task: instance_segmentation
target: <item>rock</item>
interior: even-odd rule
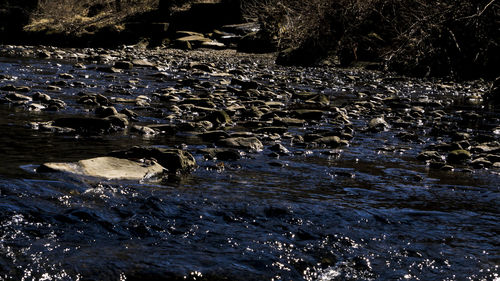
[[[60,78],[65,79],[74,79],[74,76],[68,73],[62,73],[58,75]]]
[[[331,148],[336,148],[342,145],[342,143],[341,139],[337,136],[325,136],[327,137],[322,137],[318,139],[314,140],[319,144],[323,144]]]
[[[129,124],[128,117],[124,114],[114,114],[116,115],[112,115],[105,118],[103,119],[110,121],[110,123],[114,126],[121,128],[125,128]]]
[[[241,87],[243,91],[244,90],[257,89],[260,85],[260,84],[254,81],[246,81],[236,78],[232,78],[231,83],[231,85],[236,85]]]
[[[20,102],[24,103],[28,102],[32,100],[32,98],[27,96],[15,93],[10,93],[6,95],[6,99],[12,102]]]
[[[210,121],[214,126],[215,127],[219,127],[226,124],[231,122],[231,119],[229,115],[223,110],[217,110],[219,111],[215,111],[209,114],[201,120],[203,120]]]
[[[213,128],[213,124],[209,121],[201,121],[197,122],[190,122],[182,123],[177,125],[176,128],[177,131],[186,132],[203,132],[209,130]]]
[[[99,134],[107,132],[115,131],[116,129],[115,127],[118,122],[119,125],[122,120],[115,120],[110,118],[114,116],[110,116],[109,119],[104,118],[80,117],[69,117],[56,119],[53,123],[54,126],[61,127],[71,128],[75,130],[80,133],[89,134]]]
[[[125,108],[126,109],[123,109],[119,112],[127,116],[128,118],[133,120],[137,118],[139,115],[133,111],[129,109]]]
[[[66,103],[63,101],[59,99],[52,99],[47,102],[48,105],[47,110],[50,111],[57,111],[65,108],[66,107]]]
[[[145,126],[134,125],[130,127],[130,131],[133,132],[139,133],[140,135],[147,136],[153,136],[158,134],[159,133],[155,130],[149,127]]]
[[[171,149],[151,147],[139,147],[137,146],[125,151],[118,151],[110,153],[109,156],[121,158],[132,159],[138,159],[145,158],[154,159],[161,165],[166,168],[169,173],[185,173],[190,172],[195,169],[197,165],[196,161],[192,155],[188,152],[183,150],[177,149]]]
[[[217,141],[217,145],[224,147],[228,147],[248,150],[255,151],[262,151],[263,149],[263,145],[260,141],[260,140],[255,137],[233,137],[225,139],[224,139]]]
[[[213,65],[205,64],[206,63],[191,62],[189,65],[190,68],[193,69],[199,70],[210,73],[213,72]]]
[[[278,143],[268,148],[272,151],[278,154],[278,155],[285,156],[290,154],[290,152],[286,147],[279,143]]]
[[[119,73],[123,71],[120,69],[114,68],[116,67],[104,66],[100,66],[102,67],[97,67],[96,70],[101,72],[110,73]]]
[[[39,101],[44,103],[48,103],[51,99],[51,97],[49,95],[38,92],[37,92],[32,95],[32,99],[35,101]]]
[[[283,127],[273,126],[271,127],[265,127],[259,128],[254,131],[257,133],[278,134],[282,134],[288,131],[288,129],[287,127]]]
[[[135,66],[140,67],[154,67],[157,65],[153,63],[145,60],[137,59],[136,60],[132,60],[132,64]]]
[[[383,117],[378,117],[370,120],[368,126],[371,131],[376,132],[384,131],[390,127]]]
[[[44,105],[35,103],[32,103],[28,105],[27,108],[30,111],[34,111],[36,112],[41,111],[47,108]]]
[[[191,35],[179,38],[174,40],[174,46],[184,49],[191,49],[196,48],[202,46],[203,43],[212,42],[213,42],[211,39],[207,38],[202,35],[194,34],[196,35]]]
[[[216,106],[213,102],[213,101],[208,98],[187,98],[183,100],[178,104],[191,104],[202,107],[215,108]]]
[[[202,42],[201,45],[202,48],[215,49],[219,50],[227,48],[225,47],[227,46],[223,43],[213,40],[210,41]]]
[[[104,118],[109,116],[116,115],[118,114],[117,110],[114,107],[110,106],[100,106],[102,107],[98,107],[95,112],[98,117]]]
[[[486,159],[491,162],[495,163],[496,162],[500,162],[500,155],[488,154],[487,156],[486,154]]]
[[[293,110],[292,113],[296,118],[308,120],[321,120],[324,112],[322,110],[306,109],[299,109],[297,110]]]
[[[277,117],[273,119],[273,126],[293,126],[300,127],[302,126],[307,122],[303,119],[291,118],[285,117],[283,118]]]
[[[129,70],[133,68],[133,63],[128,61],[118,61],[114,63],[114,68],[119,69],[125,70]]]
[[[112,157],[99,157],[79,161],[75,163],[46,163],[40,166],[36,171],[40,173],[47,172],[62,172],[76,175],[85,176],[108,179],[109,180],[141,180],[150,178],[162,174],[164,170],[163,167],[154,161],[150,161],[144,163]]]
[[[449,153],[447,157],[447,161],[450,163],[460,163],[471,158],[471,153],[465,150],[454,150]]]
[[[418,160],[423,161],[427,161],[431,160],[438,161],[442,161],[443,159],[443,158],[439,152],[430,150],[432,151],[424,151],[420,153],[417,157]]]
[[[212,159],[216,159],[222,161],[235,161],[240,159],[241,157],[241,153],[237,150],[233,149],[219,148],[208,148],[204,149],[200,149],[199,152],[207,156]]]
[[[217,141],[224,138],[228,138],[230,137],[228,133],[224,131],[220,130],[215,130],[217,131],[209,131],[202,133],[198,135],[202,140],[206,141],[210,141],[212,142]]]
[[[34,122],[30,123],[31,128],[34,130],[38,130],[43,132],[47,132],[63,134],[71,134],[75,132],[75,130],[70,128],[61,127],[53,126],[52,124],[53,122],[48,121],[50,122]]]
[[[494,164],[493,163],[486,159],[487,158],[480,158],[474,159],[470,164],[473,168],[478,169],[484,168],[486,167],[490,167]]]
[[[27,86],[16,86],[9,84],[1,87],[0,86],[0,90],[4,91],[13,92],[26,92],[24,93],[31,91],[31,88]]]
[[[110,104],[108,98],[101,94],[88,94],[82,93],[81,92],[80,97],[77,102],[80,104],[89,105],[106,105]]]

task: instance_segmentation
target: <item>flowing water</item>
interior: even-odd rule
[[[145,138],[120,132],[108,135],[87,137],[33,131],[27,124],[36,121],[48,121],[65,114],[88,114],[86,108],[75,104],[77,94],[81,89],[73,85],[50,95],[64,99],[69,108],[57,113],[28,111],[8,104],[0,106],[0,280],[406,280],[500,280],[500,175],[493,170],[444,172],[431,170],[422,163],[414,160],[422,147],[418,144],[403,144],[388,132],[356,134],[350,145],[335,153],[290,146],[293,156],[281,156],[278,165],[266,155],[268,151],[225,164],[225,170],[219,169],[194,152],[206,146],[186,136],[161,136]],[[36,166],[48,161],[72,161],[104,155],[112,150],[127,148],[134,145],[181,146],[193,152],[200,167],[190,175],[170,177],[160,183],[116,182],[35,173]],[[0,84],[28,85],[35,91],[47,91],[46,86],[57,79],[57,74],[72,71],[73,65],[62,61],[0,58],[0,74],[9,75]],[[104,77],[91,69],[72,72],[93,91],[102,92],[116,84],[129,85],[133,94],[146,94],[171,82],[154,80],[139,70],[142,86],[128,83],[126,76]],[[160,120],[157,114],[144,114],[140,122]],[[182,72],[171,72],[172,77],[182,77]]]

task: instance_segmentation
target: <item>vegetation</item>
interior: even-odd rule
[[[312,0],[308,1],[294,0],[246,0],[247,15],[257,15],[264,29],[276,39],[276,44],[282,49],[293,48],[293,52],[282,60],[283,63],[315,63],[326,57],[336,56],[344,66],[357,61],[377,61],[387,68],[417,75],[443,76],[448,75],[457,78],[473,78],[478,75],[493,77],[500,75],[498,66],[500,62],[500,3],[495,0],[480,0],[476,1],[456,0],[427,1],[423,0]]]
[[[55,33],[63,33],[76,35],[87,32],[91,32],[105,26],[115,25],[117,29],[124,28],[118,25],[124,18],[132,15],[152,10],[158,8],[158,0],[61,0],[40,0],[38,7],[33,13],[31,17],[31,23],[25,27],[25,31],[45,31]]]
[[[261,39],[272,41],[278,50],[283,51],[278,59],[278,63],[312,65],[324,61],[334,61],[346,66],[366,61],[373,62],[379,67],[419,76],[450,76],[461,79],[468,79],[480,77],[495,78],[500,75],[500,2],[496,0],[445,0],[437,1],[415,0],[307,0],[220,0],[240,4],[247,20],[258,20],[261,26]],[[38,0],[38,7],[31,15],[31,23],[25,27],[25,31],[72,34],[89,34],[104,27],[119,30],[125,27],[121,25],[124,19],[133,15],[159,9],[163,11],[189,6],[194,0]],[[203,2],[213,2],[217,0],[206,0]]]

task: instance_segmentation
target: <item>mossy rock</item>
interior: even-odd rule
[[[450,152],[447,157],[447,161],[450,163],[461,163],[471,158],[471,153],[465,150],[454,150]]]

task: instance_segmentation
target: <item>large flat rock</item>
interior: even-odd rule
[[[112,180],[139,180],[161,174],[164,169],[162,166],[155,162],[151,162],[146,165],[146,164],[134,161],[112,157],[98,157],[71,163],[54,163],[56,162],[42,164],[37,170],[39,172],[61,172],[84,176],[109,179]]]

